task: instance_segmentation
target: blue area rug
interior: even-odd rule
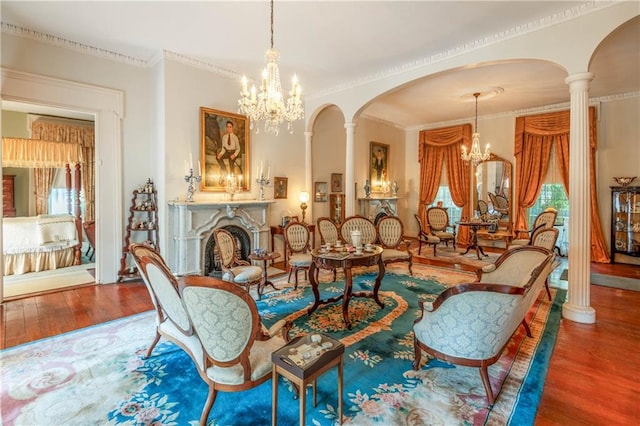
[[[477,369],[453,366],[433,359],[419,371],[412,371],[413,352],[412,325],[418,314],[418,300],[432,298],[446,287],[427,274],[419,278],[388,272],[381,287],[381,297],[386,306],[381,310],[372,299],[353,299],[350,305],[351,331],[344,328],[340,303],[321,307],[311,316],[306,315],[306,308],[314,298],[309,287],[272,292],[257,303],[265,324],[269,325],[284,317],[294,320],[293,334],[320,331],[342,341],[346,347],[344,358],[344,413],[352,424],[533,424],[558,327],[564,292],[557,289],[554,303],[547,302],[544,291],[528,315],[534,338],[526,338],[521,331],[511,341],[500,360],[489,369],[494,389],[503,386],[492,411],[487,409],[484,390]],[[71,425],[75,424],[196,425],[208,391],[188,356],[174,344],[161,341],[149,359],[142,358],[154,335],[153,314],[147,313],[2,351],[2,424]],[[209,425],[267,425],[271,423],[271,380],[258,387],[238,394],[220,392],[209,417]],[[314,408],[310,396],[307,405],[307,424],[327,425],[336,423],[337,397],[337,372],[333,369],[318,379],[318,405]],[[299,401],[295,399],[292,387],[284,378],[279,379],[278,424],[297,425]],[[354,277],[354,291],[371,289],[375,276],[366,274]],[[342,282],[321,284],[321,297],[342,292]]]

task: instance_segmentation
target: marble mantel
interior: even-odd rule
[[[395,197],[391,196],[387,197],[381,196],[373,196],[369,197],[364,197],[358,198],[358,201],[360,209],[360,215],[368,218],[373,221],[380,213],[384,212],[386,215],[397,216],[397,208],[399,197]]]
[[[269,209],[274,200],[229,200],[227,201],[197,201],[193,202],[173,201],[168,203],[168,212],[169,248],[168,259],[169,265],[176,275],[203,275],[205,247],[213,229],[221,226],[234,225],[243,229],[248,233],[251,240],[251,251],[257,248],[265,248],[269,247],[270,230],[268,222],[269,218]]]

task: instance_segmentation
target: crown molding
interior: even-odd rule
[[[570,102],[564,102],[562,103],[552,104],[543,106],[521,109],[488,115],[478,116],[478,119],[485,120],[506,117],[511,117],[524,116],[570,109]],[[427,130],[444,127],[454,126],[473,122],[474,117],[458,119],[443,122],[412,126],[407,126],[404,130]],[[589,106],[598,106],[603,103],[627,99],[640,98],[640,91],[634,91],[620,94],[603,96],[602,97],[592,98],[588,101]]]
[[[440,62],[507,40],[550,27],[616,4],[616,2],[606,1],[594,1],[579,5],[533,22],[513,27],[507,30],[443,51],[389,68],[385,70],[378,70],[371,74],[332,87],[316,93],[312,96],[307,95],[307,99],[315,99],[373,82],[388,77],[408,72],[422,67]]]
[[[76,51],[81,53],[104,58],[134,66],[143,67],[147,67],[147,61],[145,60],[122,54],[105,49],[99,48],[76,42],[60,37],[55,36],[2,22],[1,27],[2,33],[13,35],[38,41]]]
[[[205,70],[227,78],[240,80],[241,75],[225,68],[214,65],[202,60],[167,50],[163,50],[163,55],[166,59],[171,60],[196,68]]]

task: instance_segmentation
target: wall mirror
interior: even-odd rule
[[[478,200],[484,200],[487,204],[490,213],[494,212],[499,213],[500,217],[498,229],[503,230],[512,230],[513,203],[512,190],[512,166],[510,162],[492,153],[489,159],[478,164],[472,174],[473,185],[472,187],[473,209],[478,211]]]

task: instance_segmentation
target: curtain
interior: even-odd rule
[[[525,210],[533,205],[539,194],[548,166],[551,149],[555,144],[555,151],[561,178],[566,193],[569,194],[569,146],[570,112],[566,111],[557,112],[516,118],[516,127],[514,147],[516,162],[516,196],[517,204],[515,225],[517,229],[528,229],[528,225]],[[590,185],[591,203],[590,207],[591,227],[591,261],[605,263],[609,260],[598,210],[595,162],[595,154],[597,146],[596,131],[596,112],[594,107],[589,108]]]
[[[48,214],[48,198],[54,176],[54,169],[50,168],[34,168],[35,202],[35,211],[36,215],[44,214]]]
[[[3,167],[12,167],[35,168],[39,167],[48,168],[64,168],[67,163],[80,163],[84,162],[82,149],[78,145],[56,142],[45,140],[38,140],[18,138],[2,138],[2,163]]]
[[[93,123],[85,123],[77,121],[71,122],[61,122],[57,120],[51,121],[40,118],[33,122],[31,126],[32,138],[34,139],[68,143],[77,145],[81,148],[84,161],[82,165],[82,187],[85,197],[85,221],[90,221],[95,220],[94,160],[95,150],[95,132]]]
[[[453,202],[457,206],[462,208],[462,218],[470,218],[470,165],[462,160],[460,154],[462,145],[471,141],[471,124],[457,126],[421,131],[419,137],[418,158],[420,165],[420,187],[418,211],[423,223],[427,223],[426,212],[427,206],[434,201],[441,179],[443,163],[446,162],[447,178]],[[469,230],[465,227],[461,227],[457,232],[458,242],[470,243]]]

